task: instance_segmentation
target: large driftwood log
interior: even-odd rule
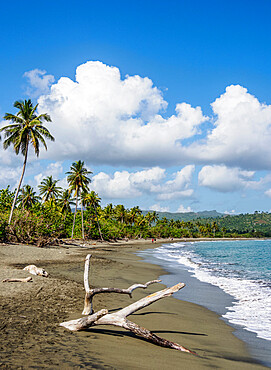
[[[34,281],[32,279],[32,277],[29,277],[25,278],[8,278],[1,281],[3,282],[30,282]]]
[[[184,287],[186,284],[180,283],[172,287],[164,289],[141,299],[138,301],[114,313],[107,313],[107,310],[102,310],[92,315],[71,321],[61,323],[60,325],[70,330],[74,331],[85,330],[92,326],[103,325],[112,325],[121,327],[132,332],[136,335],[144,338],[153,343],[161,346],[175,349],[186,352],[195,354],[195,353],[177,343],[172,342],[156,335],[147,329],[140,326],[128,320],[127,317],[128,316],[160,299],[170,296]]]
[[[144,284],[134,284],[126,289],[114,288],[93,288],[91,289],[89,285],[89,269],[91,254],[87,254],[85,261],[84,278],[84,286],[86,294],[85,295],[84,308],[82,314],[85,315],[90,315],[94,312],[93,309],[93,299],[94,295],[101,293],[110,293],[127,294],[131,297],[132,297],[132,293],[135,289],[139,288],[143,288],[143,289],[147,288],[150,284],[157,283],[161,282],[161,280],[155,280],[149,281]]]

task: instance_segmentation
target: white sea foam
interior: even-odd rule
[[[182,250],[183,245],[178,243],[174,245],[163,246],[155,250],[156,257],[176,262],[181,264],[187,266],[189,271],[199,280],[217,286],[234,298],[233,306],[227,307],[228,311],[224,316],[231,323],[241,325],[247,330],[256,333],[259,338],[271,340],[271,288],[262,284],[257,281],[250,280],[234,277],[223,276],[225,271],[219,276],[212,271],[210,262],[206,268],[206,261],[201,261],[197,255],[190,251]]]

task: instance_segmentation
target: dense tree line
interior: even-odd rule
[[[229,216],[215,219],[200,219],[189,221],[176,220],[164,218],[158,220],[158,214],[154,211],[143,214],[138,206],[128,209],[121,204],[115,205],[111,203],[101,208],[101,200],[97,193],[89,190],[88,185],[91,181],[88,177],[89,172],[84,170],[84,162],[79,161],[72,164],[71,169],[68,173],[70,188],[62,189],[57,185],[58,181],[49,176],[43,179],[38,187],[38,193],[29,185],[24,185],[19,192],[13,213],[12,222],[7,223],[16,191],[11,191],[9,187],[0,191],[0,241],[22,242],[42,246],[53,243],[60,239],[67,238],[78,238],[108,240],[114,240],[126,238],[200,238],[243,237],[260,237],[265,235],[257,230],[257,227],[262,227],[270,224],[270,215],[265,213],[250,215]],[[79,176],[84,176],[79,182],[79,186],[75,187],[74,182],[78,184]],[[76,203],[80,205],[79,211]]]
[[[201,221],[204,223],[211,223],[216,221],[218,226],[222,231],[222,228],[226,229],[229,234],[247,237],[271,237],[271,213],[265,212],[260,212],[256,211],[252,214],[229,215],[217,218],[209,218]]]

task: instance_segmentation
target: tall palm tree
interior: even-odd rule
[[[33,191],[35,190],[29,185],[26,185],[21,189],[20,194],[18,197],[18,201],[24,210],[28,210],[34,206],[35,204],[39,202],[41,198],[35,194],[37,193]]]
[[[85,192],[83,192],[82,195],[82,199],[83,205],[85,205],[91,208],[92,207],[93,207],[95,214],[97,222],[99,232],[101,240],[104,241],[101,231],[97,211],[97,207],[99,206],[101,199],[102,198],[99,198],[98,194],[93,191],[89,192],[91,193]]]
[[[32,145],[37,156],[39,156],[40,144],[41,142],[47,151],[47,146],[44,138],[54,141],[54,137],[52,136],[47,128],[43,126],[43,121],[51,122],[51,119],[49,115],[45,113],[37,115],[36,111],[39,104],[33,106],[31,99],[23,101],[15,101],[14,106],[18,111],[16,115],[9,113],[5,113],[4,119],[13,123],[0,129],[0,132],[5,131],[5,139],[3,143],[4,149],[7,149],[12,144],[17,155],[21,152],[24,157],[23,169],[17,188],[11,209],[9,220],[9,224],[11,221],[14,209],[25,171],[27,160],[29,146]]]
[[[83,206],[81,198],[81,195],[82,191],[89,191],[88,185],[91,181],[91,179],[86,175],[92,174],[92,172],[87,170],[84,166],[84,161],[79,160],[79,161],[72,163],[70,170],[65,174],[68,174],[67,180],[69,185],[69,190],[71,194],[73,191],[76,198],[76,203],[73,222],[72,233],[71,238],[73,238],[75,222],[77,210],[78,202],[78,197],[80,197],[81,205],[82,228],[82,238],[84,239],[83,213]]]
[[[59,187],[56,185],[59,180],[53,180],[52,176],[48,176],[42,180],[41,185],[37,186],[40,190],[40,195],[44,196],[43,197],[42,199],[45,203],[46,202],[49,200],[54,200],[60,195],[61,191],[61,187]]]

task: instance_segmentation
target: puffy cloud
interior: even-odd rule
[[[186,208],[181,204],[177,210],[176,212],[182,213],[186,213],[193,212],[192,208],[189,206]]]
[[[118,68],[108,66],[98,61],[84,63],[77,68],[75,81],[64,77],[51,87],[50,93],[39,98],[39,110],[50,114],[53,121],[52,125],[48,126],[56,139],[56,143],[49,143],[50,150],[45,155],[59,159],[80,157],[97,164],[127,164],[147,166],[152,166],[158,164],[180,162],[178,158],[181,151],[180,141],[195,135],[199,131],[198,126],[206,119],[203,115],[200,107],[194,108],[185,103],[177,104],[176,114],[164,119],[160,113],[167,108],[167,102],[163,99],[161,91],[155,87],[150,79],[137,76],[127,76],[122,79]]]
[[[117,171],[111,176],[103,172],[101,172],[94,176],[92,180],[92,188],[104,198],[127,198],[140,197],[143,193],[152,194],[159,200],[168,200],[183,197],[191,197],[193,190],[189,188],[192,175],[194,170],[194,166],[186,166],[181,170],[174,174],[173,180],[163,182],[166,175],[165,170],[158,167],[154,167],[150,169],[135,172],[121,171]]]
[[[191,197],[193,194],[193,189],[189,188],[192,178],[195,167],[194,165],[187,165],[183,169],[179,171],[174,174],[174,179],[168,181],[163,184],[160,184],[152,187],[151,191],[158,193],[157,198],[159,200],[167,200],[180,198],[185,197]]]
[[[27,78],[29,85],[26,90],[27,95],[34,97],[36,97],[42,94],[45,94],[49,92],[49,87],[54,83],[55,79],[53,75],[49,75],[45,70],[36,69],[26,72],[25,72],[23,76]]]
[[[199,186],[203,186],[222,192],[229,192],[239,190],[248,187],[254,187],[258,183],[255,181],[251,181],[254,175],[254,171],[244,171],[238,168],[228,168],[225,166],[213,165],[215,166],[206,166],[202,168],[198,175]]]
[[[161,204],[155,204],[151,206],[150,205],[150,210],[158,212],[169,212],[169,207],[164,207],[159,205]]]
[[[216,118],[214,121],[214,127],[208,134],[204,142],[196,142],[185,149],[186,155],[198,162],[203,163],[217,163],[249,169],[271,169],[271,148],[270,144],[271,136],[271,106],[259,102],[257,98],[248,93],[247,89],[238,85],[231,85],[226,88],[226,92],[219,97],[211,105]]]
[[[165,170],[158,167],[156,167],[149,169],[131,173],[127,171],[116,171],[113,176],[111,176],[103,172],[98,173],[97,175],[93,176],[92,183],[92,188],[97,192],[103,197],[107,199],[110,198],[131,198],[141,196],[143,191],[151,191],[151,188],[158,182],[162,180],[165,175]]]
[[[271,106],[261,103],[243,87],[238,85],[228,86],[225,92],[211,104],[214,113],[213,124],[209,132],[201,131],[201,124],[208,118],[203,115],[200,107],[193,108],[187,103],[178,103],[174,115],[164,118],[161,113],[167,109],[167,103],[163,98],[161,92],[148,77],[128,76],[122,79],[118,68],[109,66],[97,61],[91,61],[77,67],[75,81],[64,77],[52,86],[49,93],[39,98],[39,108],[41,112],[48,112],[54,121],[51,130],[56,139],[56,144],[49,144],[51,150],[45,154],[58,159],[81,157],[96,164],[133,165],[151,166],[156,165],[177,165],[190,163],[209,164],[223,164],[248,169],[271,169],[271,149],[269,144],[271,137]]]

